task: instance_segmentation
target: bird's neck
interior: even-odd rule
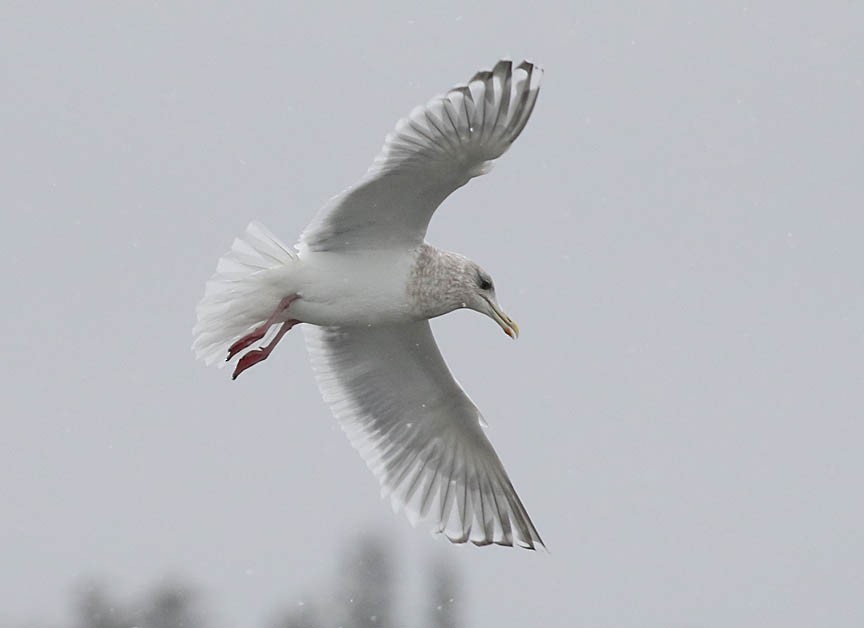
[[[419,247],[409,283],[409,298],[419,318],[433,318],[466,306],[463,293],[463,277],[467,275],[470,261],[462,255],[438,249],[425,243]]]

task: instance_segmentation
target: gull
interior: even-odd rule
[[[494,544],[527,548],[545,547],[487,436],[483,416],[451,374],[437,346],[428,320],[465,307],[492,318],[510,338],[517,338],[520,328],[499,306],[492,277],[476,263],[459,254],[437,249],[424,241],[433,212],[451,193],[489,170],[523,130],[535,105],[543,70],[531,62],[502,60],[490,71],[479,71],[467,82],[415,109],[397,124],[362,180],[329,201],[302,233],[297,245],[289,248],[259,223],[253,222],[220,261],[197,308],[193,350],[207,364],[236,361],[233,378],[267,358],[289,330],[302,322],[312,366],[323,398],[375,476],[396,511],[403,510],[413,524],[422,522],[454,543]]]

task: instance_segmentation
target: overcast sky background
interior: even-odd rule
[[[864,626],[864,455],[864,254],[861,243],[864,226],[864,5],[858,2],[566,3],[546,7],[490,2],[374,5],[271,3],[4,3],[0,12],[0,215],[2,219],[3,436],[0,446],[0,621],[63,619],[76,582],[101,575],[122,595],[176,573],[199,583],[226,628],[257,627],[273,608],[327,582],[342,548],[360,529],[381,529],[410,565],[447,555],[463,573],[469,626],[697,627]],[[492,173],[452,195],[431,224],[430,242],[472,256],[494,275],[502,303],[524,330],[515,344],[482,316],[460,311],[433,324],[448,363],[490,422],[489,434],[551,553],[451,546],[395,516],[318,395],[299,332],[290,334],[270,360],[237,380],[195,361],[189,349],[196,302],[218,258],[253,218],[292,242],[321,204],[362,175],[398,117],[503,56],[528,57],[547,69],[538,104],[524,133]]]

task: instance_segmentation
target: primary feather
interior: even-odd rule
[[[456,87],[416,109],[386,137],[383,148],[364,177],[354,186],[333,198],[320,212],[302,234],[301,241],[312,250],[343,250],[394,247],[414,247],[422,244],[431,216],[444,199],[471,179],[489,171],[493,161],[502,155],[523,130],[535,104],[543,70],[526,60],[514,67],[511,61],[500,61],[492,71],[479,72],[465,85]]]
[[[373,327],[305,327],[307,346],[315,375],[324,398],[354,445],[382,484],[382,490],[396,510],[404,509],[412,522],[424,521],[456,543],[518,545],[532,549],[542,542],[484,431],[480,412],[454,379],[439,352],[427,320],[414,323]]]

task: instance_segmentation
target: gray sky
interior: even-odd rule
[[[463,572],[471,626],[691,627],[856,626],[864,625],[864,508],[861,503],[864,385],[864,212],[864,41],[861,3],[565,3],[545,9],[492,2],[382,6],[184,3],[4,3],[0,20],[0,207],[2,212],[4,437],[0,442],[0,619],[62,618],[74,583],[93,574],[107,577],[118,592],[135,591],[167,573],[185,575],[204,586],[227,627],[251,628],[276,606],[326,582],[348,537],[371,526],[388,534],[409,563],[448,554]],[[547,71],[537,108],[524,134],[492,173],[451,196],[432,224],[430,242],[472,256],[494,275],[502,303],[524,332],[514,344],[488,319],[462,311],[434,323],[444,356],[490,423],[489,434],[551,553],[453,547],[396,518],[317,394],[299,332],[286,339],[271,359],[239,379],[195,362],[189,348],[195,306],[218,257],[253,218],[291,242],[323,202],[362,175],[397,117],[505,55],[538,61]]]

